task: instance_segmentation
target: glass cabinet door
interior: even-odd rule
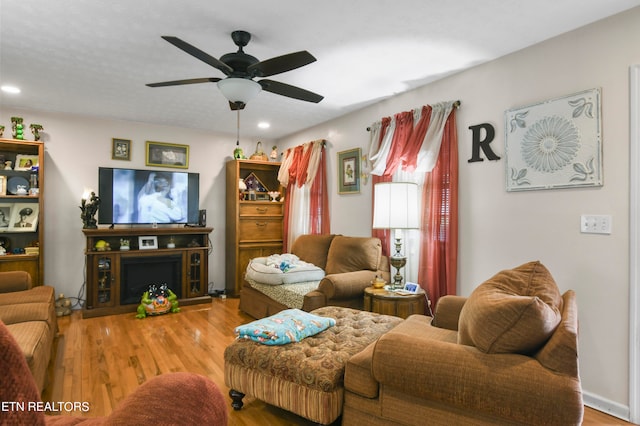
[[[187,267],[187,282],[188,288],[186,289],[187,297],[197,297],[205,294],[207,288],[205,268],[204,269],[206,263],[202,257],[206,255],[206,251],[200,250],[192,250],[188,252]]]
[[[94,265],[96,269],[94,275],[96,281],[94,284],[95,294],[95,298],[94,302],[96,307],[110,306],[114,306],[114,293],[113,295],[115,276],[113,268],[114,264],[112,256],[105,255],[103,256],[97,256]]]

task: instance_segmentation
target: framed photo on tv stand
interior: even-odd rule
[[[157,236],[139,236],[138,239],[138,246],[139,250],[156,249],[158,249],[158,243]]]

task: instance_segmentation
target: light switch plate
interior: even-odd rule
[[[611,234],[612,230],[612,215],[581,215],[581,224],[580,228],[582,233],[609,234]]]

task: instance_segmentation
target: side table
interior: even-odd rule
[[[378,289],[371,287],[364,288],[364,310],[381,314],[397,316],[402,318],[406,318],[413,314],[418,314],[425,315],[426,309],[427,298],[423,289],[419,289],[419,292],[415,294],[403,295],[384,289]]]

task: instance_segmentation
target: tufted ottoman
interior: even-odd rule
[[[336,319],[336,325],[314,336],[306,338],[299,342],[280,346],[268,346],[248,340],[237,340],[226,348],[224,356],[225,364],[225,383],[231,389],[232,405],[234,409],[239,410],[243,406],[242,399],[246,393],[269,404],[285,409],[320,424],[329,424],[336,420],[342,413],[344,390],[343,386],[344,368],[350,357],[359,352],[402,321],[401,318],[341,307],[327,306],[312,311],[313,314]]]

